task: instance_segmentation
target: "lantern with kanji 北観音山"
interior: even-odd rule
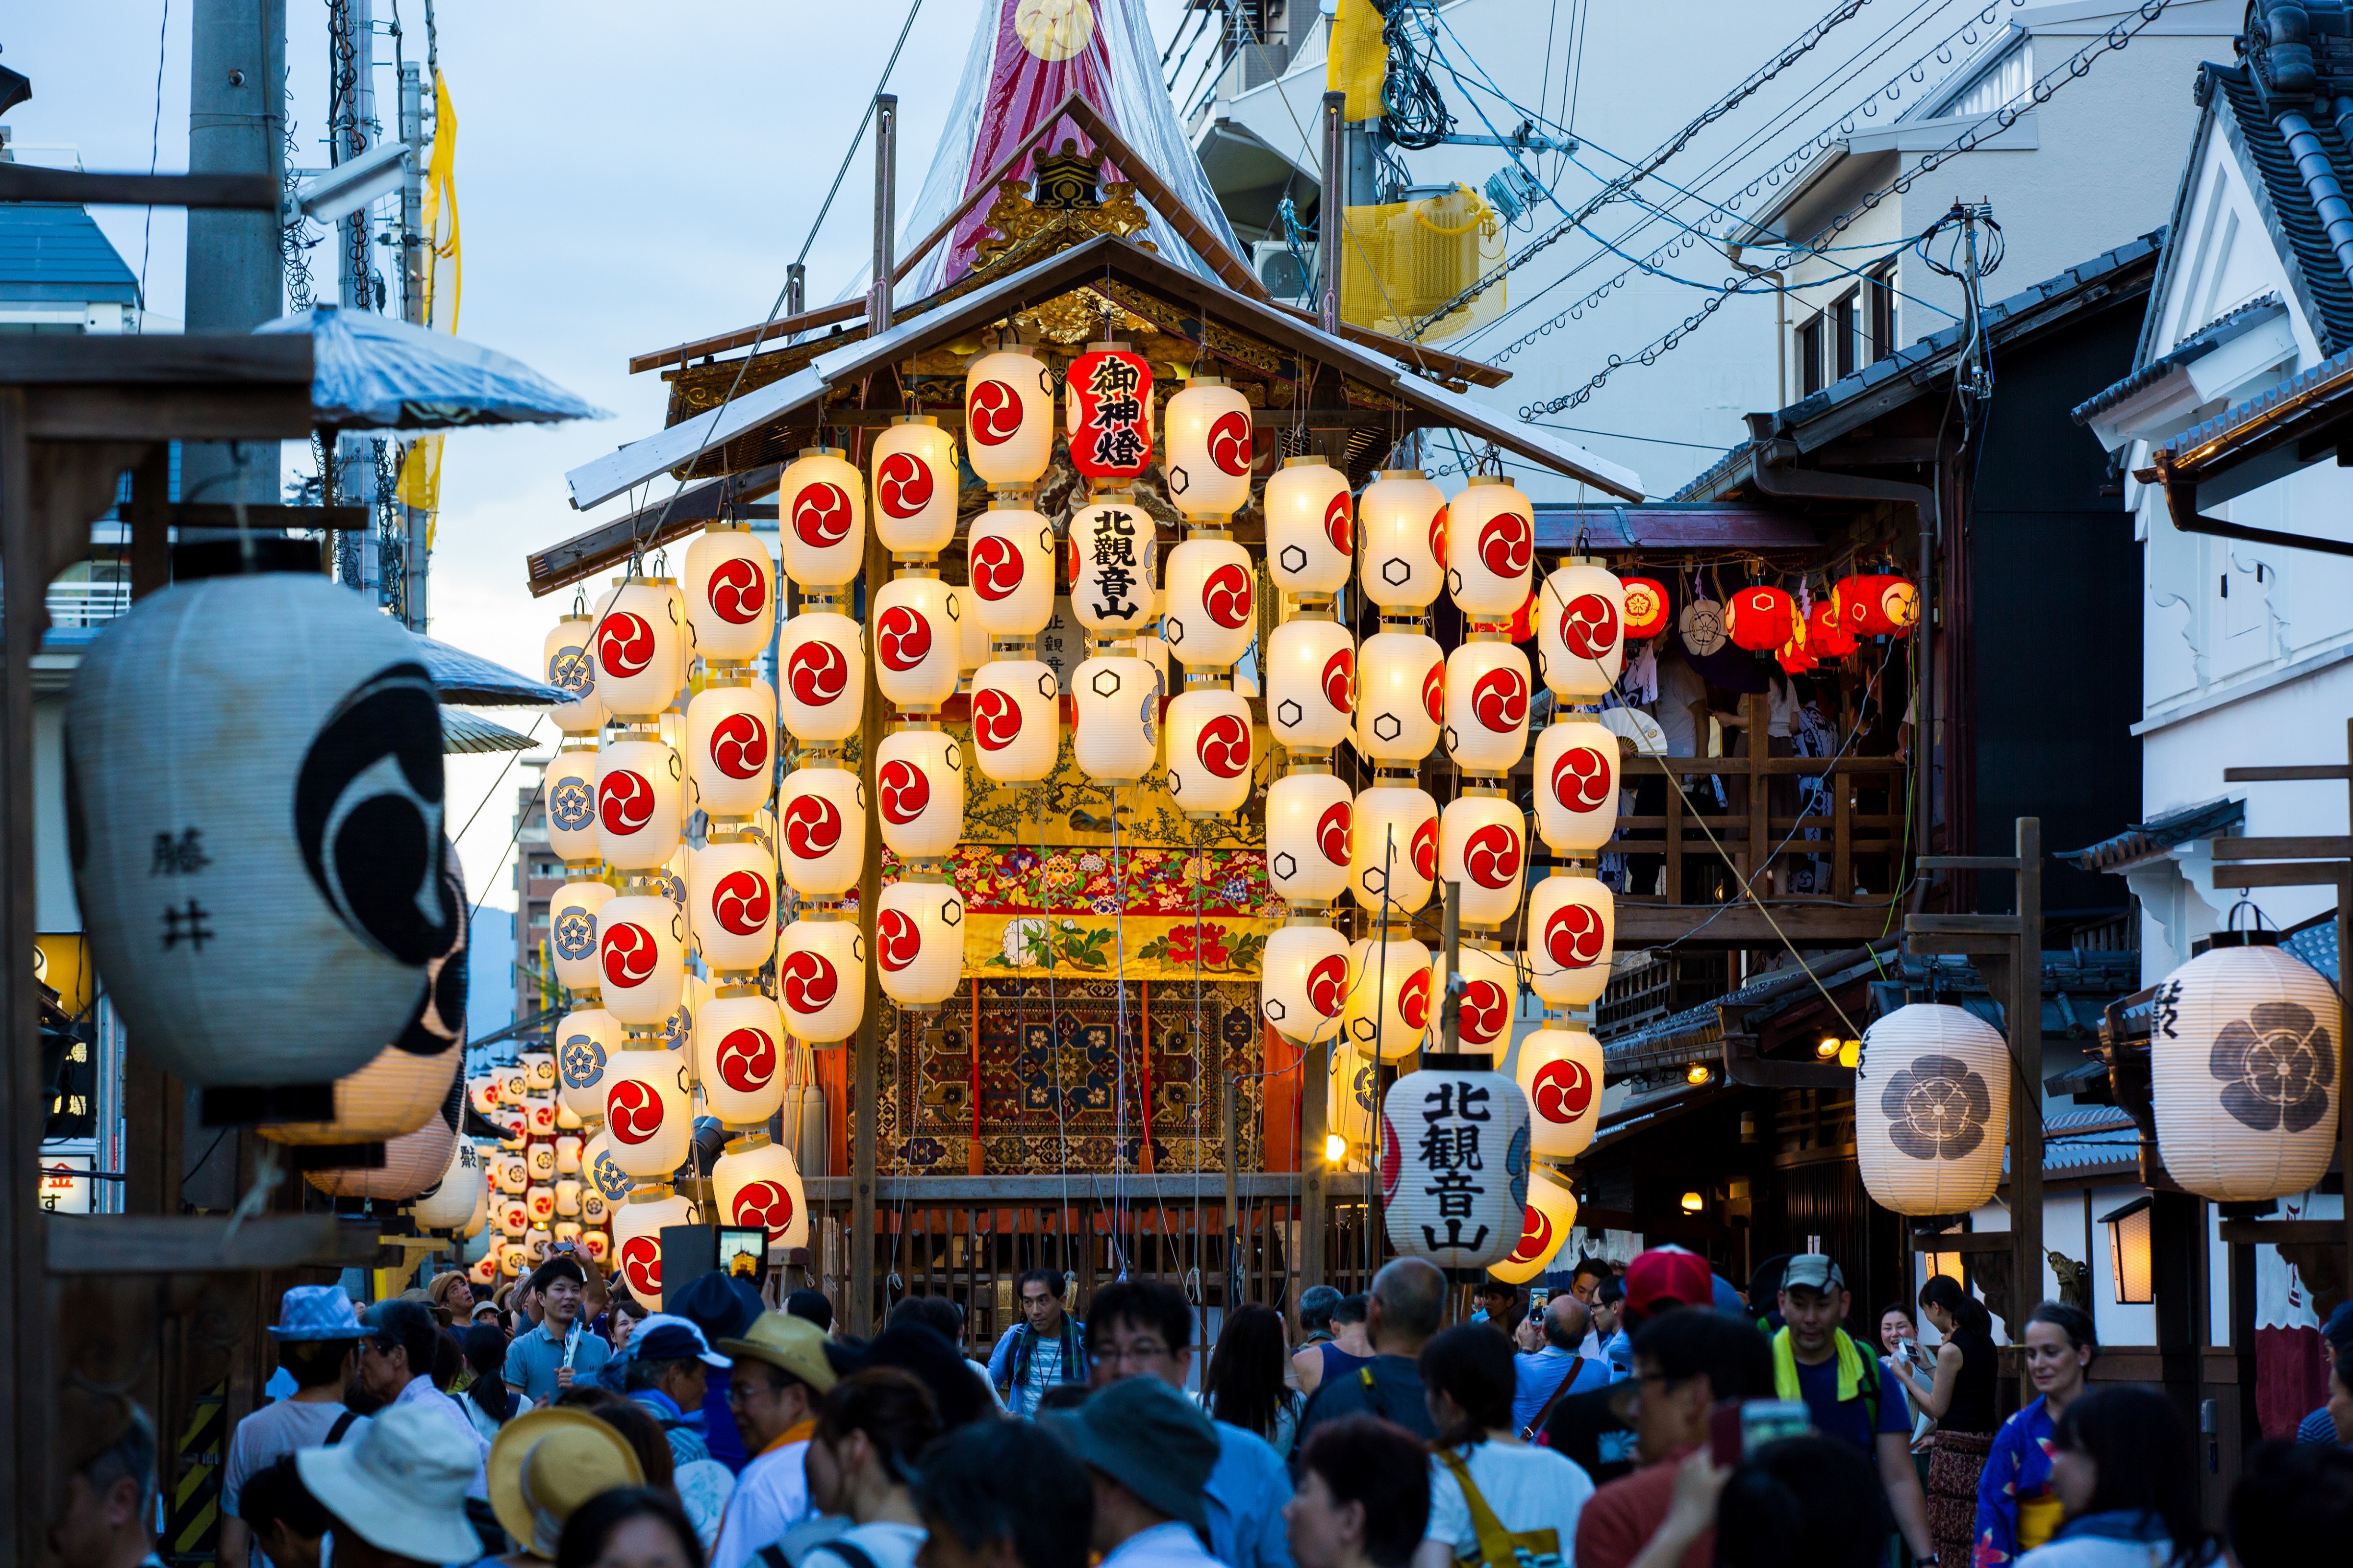
[[[1381,1175],[1390,1245],[1402,1256],[1420,1258],[1442,1268],[1483,1268],[1513,1254],[1523,1233],[1531,1164],[1528,1103],[1517,1088],[1483,1056],[1430,1057],[1416,1070],[1398,1077],[1383,1100]]]

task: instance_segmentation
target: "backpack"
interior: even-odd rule
[[[1560,1568],[1564,1555],[1557,1531],[1548,1528],[1516,1532],[1506,1530],[1472,1481],[1465,1460],[1450,1450],[1440,1450],[1435,1457],[1449,1468],[1461,1489],[1470,1514],[1477,1543],[1477,1558],[1459,1561],[1477,1563],[1482,1568]]]

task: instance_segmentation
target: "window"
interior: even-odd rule
[[[1825,318],[1818,312],[1799,325],[1796,331],[1798,395],[1801,398],[1820,391],[1824,384],[1823,356]]]
[[[1990,114],[2011,103],[2024,99],[2033,81],[2033,58],[2031,39],[2021,39],[2017,47],[1980,72],[1943,111],[1949,116],[1981,116]]]
[[[1831,308],[1829,319],[1834,361],[1834,379],[1841,379],[1854,374],[1858,367],[1857,320],[1860,289],[1839,299]]]
[[[1897,347],[1897,308],[1894,261],[1888,261],[1868,273],[1863,292],[1866,298],[1869,341],[1866,363],[1893,354]]]

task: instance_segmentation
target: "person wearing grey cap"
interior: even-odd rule
[[[1092,1545],[1102,1555],[1099,1568],[1217,1568],[1207,1548],[1208,1526],[1204,1490],[1220,1451],[1217,1431],[1207,1416],[1156,1378],[1133,1375],[1099,1389],[1073,1412],[1049,1411],[1041,1421],[1087,1468],[1096,1496]]]
[[[1841,1270],[1827,1254],[1807,1253],[1790,1258],[1781,1278],[1778,1304],[1785,1325],[1769,1338],[1777,1399],[1805,1400],[1816,1429],[1874,1458],[1889,1503],[1905,1541],[1921,1563],[1938,1562],[1927,1523],[1925,1495],[1910,1454],[1911,1410],[1901,1387],[1882,1379],[1876,1358],[1861,1347],[1841,1327],[1852,1304]]]

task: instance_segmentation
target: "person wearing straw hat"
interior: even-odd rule
[[[430,1410],[411,1403],[385,1409],[341,1445],[299,1450],[295,1464],[305,1487],[333,1518],[329,1531],[332,1558],[337,1568],[395,1568],[472,1562],[482,1545],[467,1515],[467,1493],[479,1468],[470,1445],[453,1444],[448,1424]]]
[[[277,1345],[280,1366],[295,1383],[295,1392],[250,1413],[236,1426],[223,1469],[218,1561],[226,1568],[247,1568],[252,1536],[240,1515],[239,1498],[246,1480],[297,1449],[342,1442],[360,1417],[345,1406],[343,1390],[354,1373],[359,1342],[366,1333],[346,1292],[339,1286],[298,1286],[283,1293],[279,1323],[267,1331]],[[268,1568],[269,1559],[255,1554],[262,1568]]]
[[[645,1485],[645,1473],[635,1450],[618,1429],[582,1409],[555,1406],[525,1412],[504,1426],[491,1448],[488,1468],[491,1505],[501,1525],[522,1549],[497,1561],[516,1566],[554,1561],[565,1521],[581,1505],[608,1490]]]
[[[806,1319],[771,1310],[755,1319],[741,1338],[723,1338],[715,1348],[733,1359],[729,1385],[730,1407],[754,1457],[738,1476],[711,1559],[710,1568],[743,1568],[810,1510],[805,1464],[818,1401],[835,1385],[839,1376],[826,1354],[827,1332]]]
[[[1219,1434],[1208,1416],[1157,1378],[1134,1375],[1098,1389],[1076,1411],[1047,1413],[1042,1422],[1088,1469],[1095,1495],[1093,1545],[1103,1555],[1099,1568],[1215,1568],[1216,1562],[1205,1546],[1208,1530],[1204,1491],[1219,1454]]]

